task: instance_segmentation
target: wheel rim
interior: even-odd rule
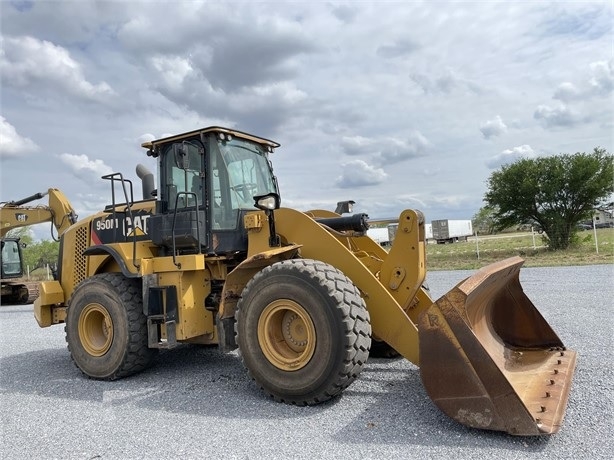
[[[80,341],[86,352],[93,356],[99,357],[105,354],[109,349],[113,340],[113,325],[112,320],[107,310],[102,305],[95,303],[87,305],[83,310],[79,316],[78,329]]]
[[[304,308],[296,302],[286,299],[280,299],[268,305],[264,310],[258,322],[258,340],[265,357],[277,368],[288,371],[294,371],[303,368],[310,360],[314,354],[316,341],[315,327],[311,318]]]

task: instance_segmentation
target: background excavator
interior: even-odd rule
[[[56,232],[61,233],[77,221],[77,217],[68,200],[60,190],[50,189],[44,193],[37,193],[24,199],[0,204],[0,240],[2,249],[0,258],[1,274],[1,304],[22,304],[31,303],[38,295],[38,282],[25,280],[22,246],[19,238],[7,236],[12,229],[48,222],[52,224],[52,236]],[[42,198],[48,195],[49,205],[25,206],[23,205]]]
[[[89,378],[112,380],[134,374],[149,366],[156,351],[183,343],[216,344],[224,351],[236,349],[251,378],[274,400],[299,405],[316,404],[337,396],[357,378],[368,360],[372,342],[386,346],[418,366],[428,395],[443,412],[464,425],[522,435],[550,434],[559,430],[565,412],[577,354],[568,350],[524,293],[518,278],[523,259],[512,258],[484,267],[434,302],[423,285],[426,275],[425,219],[421,212],[412,209],[401,212],[395,241],[388,252],[366,235],[369,217],[365,214],[342,215],[326,210],[299,211],[281,207],[278,186],[270,158],[278,143],[233,129],[210,127],[144,143],[147,155],[157,160],[157,185],[148,169],[138,164],[136,171],[142,183],[143,200],[134,200],[132,183],[116,172],[102,177],[111,185],[111,203],[98,213],[68,226],[67,207],[59,213],[61,241],[57,280],[42,282],[33,312],[40,327],[64,323],[69,352],[77,367]]]

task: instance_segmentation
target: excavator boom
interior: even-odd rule
[[[56,189],[50,189],[46,192],[35,194],[20,200],[12,201],[0,204],[0,238],[2,242],[2,255],[0,259],[2,263],[1,298],[3,302],[19,303],[23,304],[31,301],[38,296],[38,283],[23,281],[24,270],[21,249],[18,239],[6,238],[10,231],[18,228],[47,222],[51,222],[59,237],[71,225],[77,221],[77,217],[69,201],[61,191]],[[41,199],[48,195],[48,205],[23,206],[33,201]]]
[[[77,221],[77,216],[72,206],[64,193],[57,189],[51,188],[47,192],[35,194],[20,200],[4,203],[0,208],[0,237],[5,237],[11,230],[22,227],[51,221],[59,236],[71,225]],[[42,198],[47,195],[48,197],[48,205],[28,206],[23,205]]]

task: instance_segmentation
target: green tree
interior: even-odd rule
[[[475,231],[482,234],[493,234],[495,231],[495,225],[494,216],[495,210],[488,206],[482,206],[478,211],[472,218],[472,224]]]
[[[20,238],[20,242],[28,245],[32,243],[33,239],[30,229],[30,226],[23,226],[25,227],[20,227],[12,229],[7,233],[6,237]]]
[[[24,261],[32,270],[36,268],[43,267],[48,265],[55,269],[58,262],[59,246],[59,242],[47,240],[42,240],[28,245],[24,251]]]
[[[487,182],[488,188],[483,201],[494,210],[495,229],[499,230],[525,222],[531,222],[543,230],[549,248],[555,250],[567,248],[571,243],[578,222],[590,217],[591,212],[614,193],[614,157],[604,149],[596,148],[590,153],[563,154],[535,159],[521,159],[492,173]]]

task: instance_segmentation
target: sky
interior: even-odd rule
[[[482,206],[489,176],[502,165],[524,158],[592,151],[597,146],[612,152],[614,125],[614,1],[543,2],[539,1],[401,1],[224,2],[220,1],[0,1],[0,202],[20,199],[53,187],[63,190],[82,219],[111,203],[110,183],[99,178],[115,171],[134,181],[136,195],[140,194],[135,168],[139,162],[155,173],[157,167],[140,143],[213,125],[240,129],[282,144],[271,156],[285,208],[334,210],[339,200],[355,200],[354,212],[365,212],[373,219],[397,217],[404,208],[420,209],[427,219],[470,219]],[[37,237],[51,239],[47,227]]]

